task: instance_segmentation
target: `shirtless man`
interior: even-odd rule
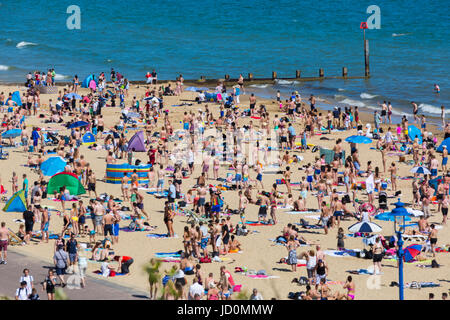
[[[344,214],[343,205],[342,203],[337,196],[335,197],[334,197],[332,202],[331,205],[332,211],[334,212],[332,218],[332,225],[334,226],[337,219],[337,226],[340,227],[340,222],[341,218],[343,215]]]
[[[103,217],[105,213],[105,209],[102,203],[103,202],[96,202],[95,206],[94,207],[94,220],[95,232],[99,233],[98,234],[98,235],[102,235],[102,227]]]
[[[437,242],[437,234],[438,232],[436,228],[435,230],[435,225],[433,224],[430,225],[431,230],[429,235],[429,239],[428,239],[430,242],[431,248],[433,255],[434,258],[435,256],[435,249]]]
[[[321,213],[320,218],[322,222],[322,225],[324,228],[325,235],[329,234],[328,233],[328,221],[331,216],[331,209],[327,206],[325,201],[322,201],[321,206]]]
[[[144,199],[143,195],[139,192],[137,187],[133,187],[133,192],[136,196],[136,202],[137,206],[142,213],[143,214],[146,216],[146,220],[149,221],[149,217],[147,213],[144,209]]]
[[[50,216],[49,218],[48,208],[44,208],[42,211],[41,220],[41,232],[42,236],[40,242],[43,242],[48,243],[49,238],[49,224]]]
[[[242,190],[240,190],[238,194],[239,196],[239,206],[238,208],[241,221],[244,226],[245,223],[245,211],[246,207],[249,202],[247,198],[243,194]]]
[[[205,215],[205,204],[206,200],[207,190],[204,184],[201,184],[199,188],[197,189],[198,197],[199,195],[198,206],[200,215]]]
[[[0,264],[7,264],[7,248],[9,241],[9,232],[7,228],[6,229],[6,224],[5,222],[1,222],[0,229],[0,247],[1,259]]]

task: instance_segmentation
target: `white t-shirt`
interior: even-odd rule
[[[23,288],[21,287],[16,290],[16,298],[17,296],[19,300],[28,300],[28,297],[31,293],[31,289],[30,291],[27,287]]]
[[[21,276],[20,281],[18,282],[26,281],[27,283],[27,288],[31,294],[32,288],[32,284],[34,280],[34,279],[32,275],[27,275],[29,276]]]
[[[193,300],[196,294],[198,294],[201,298],[204,294],[204,290],[203,286],[196,282],[197,283],[192,284],[189,288],[189,300]]]

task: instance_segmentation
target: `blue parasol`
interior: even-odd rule
[[[372,139],[369,138],[364,136],[357,135],[353,135],[353,136],[348,137],[344,140],[347,142],[352,143],[357,143],[357,144],[361,143],[368,144],[372,142]]]

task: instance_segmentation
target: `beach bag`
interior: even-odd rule
[[[307,278],[303,276],[298,279],[298,284],[301,285],[307,285],[309,282]]]
[[[199,259],[199,262],[202,263],[210,263],[212,262],[210,257],[203,257]]]

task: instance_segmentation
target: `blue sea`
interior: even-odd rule
[[[440,116],[440,105],[446,106],[446,112],[450,115],[450,84],[448,75],[450,59],[448,5],[440,1],[366,1],[326,0],[316,1],[270,0],[224,1],[220,0],[146,1],[25,0],[21,1],[2,1],[0,5],[2,24],[0,35],[0,82],[22,82],[27,72],[55,68],[58,80],[71,80],[76,73],[82,79],[92,73],[107,72],[113,67],[132,80],[143,80],[146,72],[156,68],[159,79],[173,79],[181,73],[185,79],[198,79],[202,74],[208,78],[223,78],[226,73],[236,79],[241,72],[244,76],[251,72],[256,77],[270,77],[272,71],[277,71],[279,77],[294,77],[296,68],[302,70],[302,76],[317,76],[319,68],[324,68],[325,76],[341,75],[343,65],[348,68],[350,76],[364,75],[363,36],[360,23],[368,19],[367,7],[373,4],[380,6],[381,29],[367,30],[366,35],[370,42],[370,64],[372,77],[368,80],[331,80],[303,83],[279,81],[275,86],[255,86],[246,90],[272,97],[278,89],[285,95],[296,89],[305,97],[312,93],[319,97],[340,105],[357,105],[366,110],[378,109],[383,100],[391,101],[396,115],[411,114],[411,100],[416,101],[422,113],[431,116]],[[66,20],[71,15],[65,12],[70,5],[79,5],[81,12],[81,30],[68,30]],[[434,82],[440,85],[441,93],[436,95],[433,91]]]

